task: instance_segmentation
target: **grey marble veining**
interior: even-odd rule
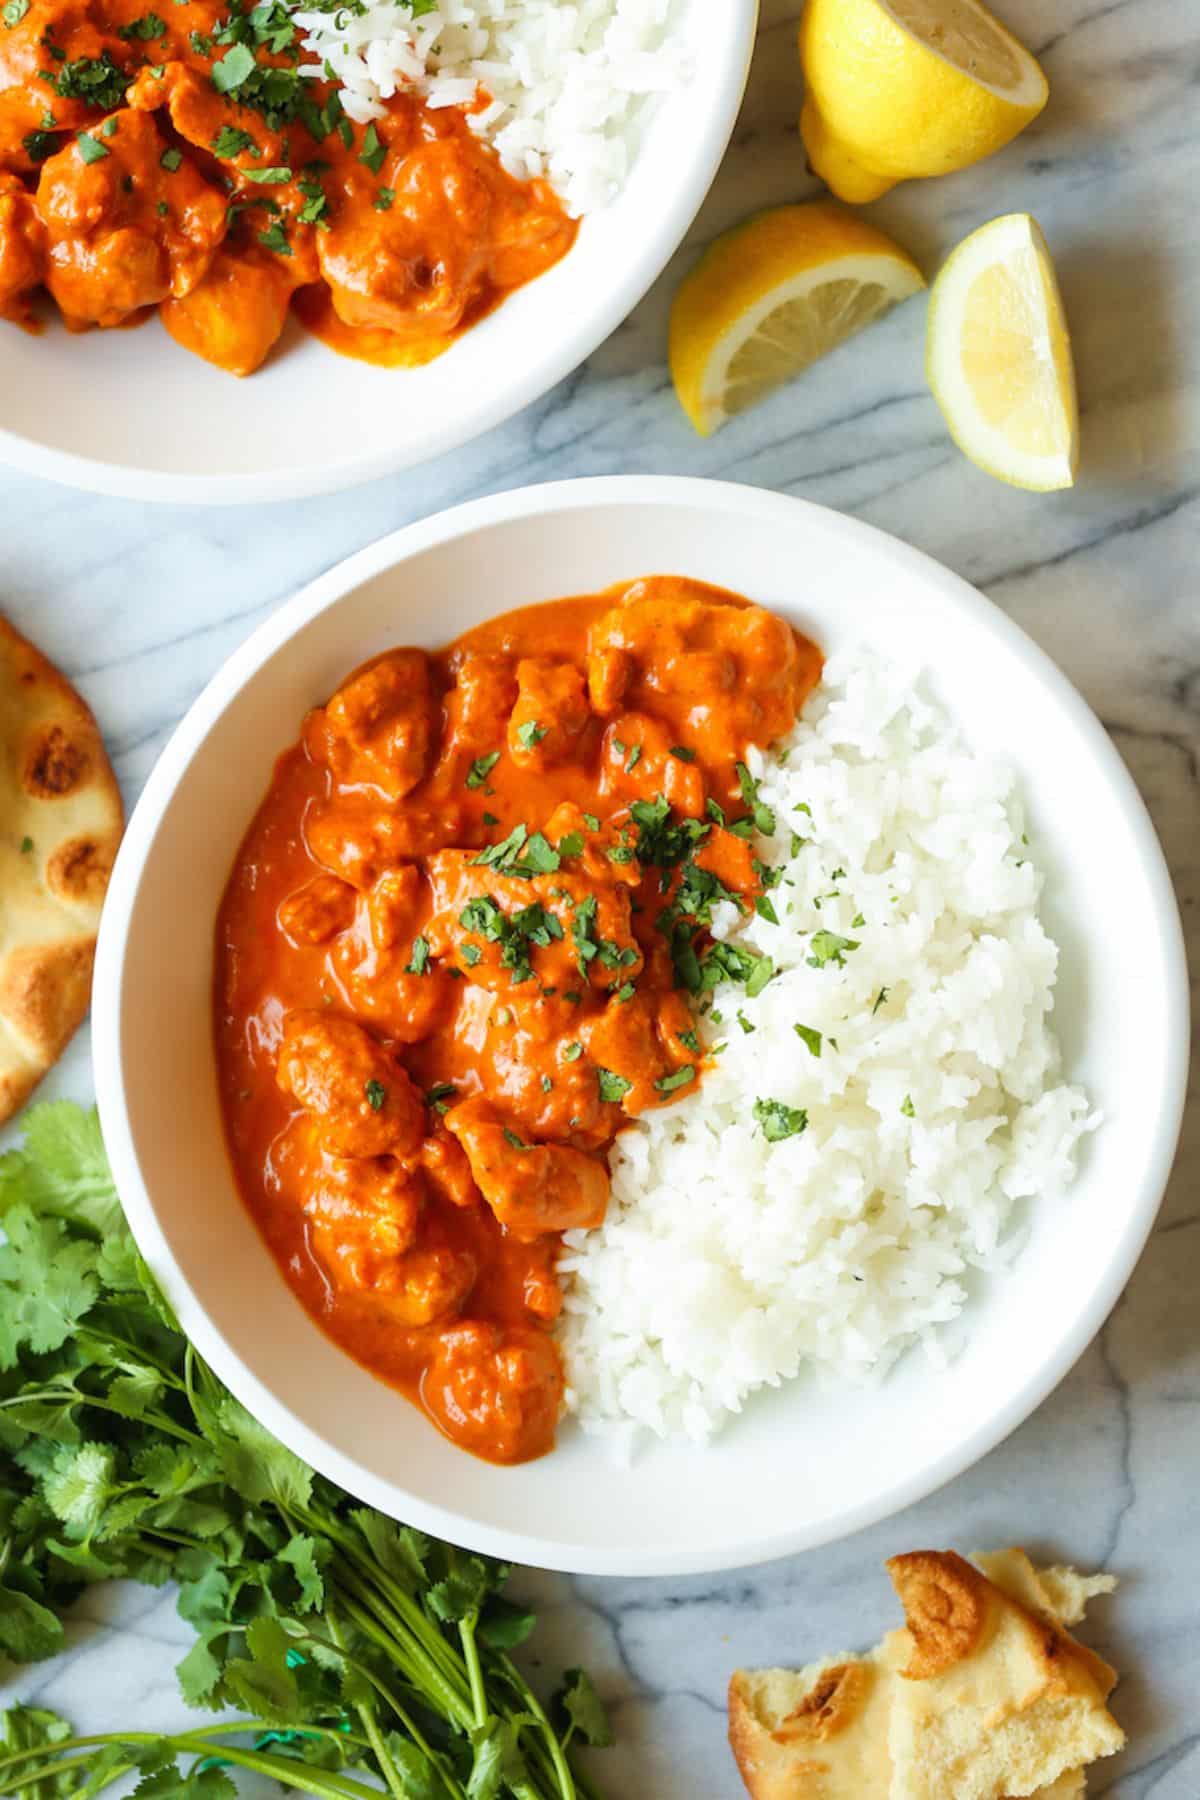
[[[856,514],[929,551],[988,592],[1057,659],[1106,722],[1149,804],[1175,874],[1195,963],[1200,962],[1200,212],[1200,17],[1190,0],[1005,0],[1005,16],[1043,59],[1053,90],[1049,110],[1003,155],[963,175],[899,189],[869,210],[928,266],[973,226],[1008,209],[1034,210],[1058,258],[1077,351],[1084,425],[1083,479],[1071,494],[1040,498],[1000,488],[965,464],[949,441],[922,379],[923,306],[916,301],[707,444],[694,439],[673,402],[662,358],[665,313],[677,278],[709,236],[752,209],[810,193],[794,125],[800,88],[793,50],[796,0],[767,0],[751,90],[728,159],[684,250],[647,300],[586,366],[510,424],[424,469],[334,497],[255,509],[146,509],[0,473],[0,605],[73,675],[97,710],[131,801],[179,716],[217,665],[283,597],[348,552],[407,520],[479,493],[570,475],[643,470],[720,476],[795,492]],[[971,1472],[906,1514],[839,1546],[757,1570],[668,1582],[527,1577],[544,1619],[538,1646],[547,1663],[589,1661],[612,1704],[621,1742],[595,1769],[622,1800],[734,1800],[740,1788],[723,1746],[724,1681],[734,1664],[794,1660],[871,1641],[893,1616],[881,1558],[917,1544],[987,1545],[1019,1539],[1032,1550],[1118,1570],[1122,1591],[1096,1608],[1090,1641],[1126,1672],[1116,1707],[1131,1736],[1128,1753],[1094,1774],[1090,1792],[1129,1800],[1200,1798],[1200,1505],[1200,1110],[1193,1106],[1158,1230],[1115,1314],[1070,1376],[1027,1425]],[[167,1593],[98,1590],[81,1603],[68,1655],[0,1682],[0,1690],[61,1707],[85,1730],[180,1721],[171,1664],[189,1639]],[[53,1078],[57,1092],[89,1093],[85,1043]]]

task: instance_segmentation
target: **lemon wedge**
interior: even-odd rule
[[[1054,267],[1044,236],[1035,220],[1025,213],[1001,217],[975,231],[956,248],[934,282],[928,315],[926,369],[930,386],[959,447],[981,468],[1016,487],[1044,491],[1072,486],[1078,461],[1078,412],[1070,338]]]
[[[881,231],[834,205],[816,202],[763,211],[716,239],[679,288],[671,312],[668,356],[677,396],[697,432],[706,436],[926,285],[914,261]]]
[[[839,198],[857,203],[873,200],[903,179],[932,176],[961,169],[1002,148],[1042,110],[1048,97],[1047,81],[1035,58],[976,0],[806,0],[799,33],[800,56],[807,86],[800,129],[811,166]]]

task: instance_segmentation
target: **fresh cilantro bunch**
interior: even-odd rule
[[[133,1244],[115,1192],[95,1115],[68,1103],[38,1105],[25,1116],[25,1147],[0,1157],[0,1498],[0,1655],[26,1663],[64,1647],[63,1612],[87,1584],[118,1577],[179,1585],[178,1609],[198,1635],[178,1669],[184,1700],[198,1708],[246,1715],[167,1737],[127,1730],[81,1739],[56,1714],[21,1705],[7,1711],[0,1751],[0,1796],[87,1800],[132,1771],[142,1800],[232,1800],[228,1767],[253,1769],[324,1800],[378,1800],[380,1782],[394,1800],[589,1800],[596,1790],[570,1763],[572,1741],[611,1742],[602,1707],[584,1671],[570,1671],[554,1705],[555,1725],[508,1654],[533,1631],[534,1617],[503,1598],[507,1567],[434,1540],[355,1502],[284,1448],[232,1397],[188,1343]]]

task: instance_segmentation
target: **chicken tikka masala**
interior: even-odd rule
[[[256,370],[284,330],[292,304],[304,324],[342,352],[385,364],[426,362],[511,291],[548,269],[569,250],[577,230],[547,183],[514,180],[456,106],[431,109],[410,93],[394,95],[381,119],[362,128],[345,116],[336,84],[315,75],[287,8],[274,0],[0,0],[0,318],[34,327],[38,295],[47,290],[70,330],[136,325],[157,308],[169,333],[184,347],[237,376]]]
[[[502,1464],[536,1457],[552,1447],[565,1384],[553,1328],[562,1303],[556,1267],[562,1231],[600,1225],[610,1190],[604,1152],[628,1119],[690,1091],[703,1074],[694,1011],[718,980],[734,977],[755,993],[771,975],[769,960],[712,939],[713,904],[771,907],[754,832],[775,827],[744,761],[747,748],[785,735],[820,674],[820,653],[774,614],[692,580],[655,576],[616,592],[538,605],[491,620],[440,653],[395,648],[363,666],[305,720],[300,741],[279,758],[269,791],[239,852],[219,914],[214,1018],[223,1107],[234,1168],[242,1194],[293,1289],[339,1345],[418,1402],[452,1441]]]

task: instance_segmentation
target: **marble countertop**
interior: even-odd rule
[[[1176,879],[1196,968],[1200,964],[1200,142],[1195,113],[1200,47],[1190,7],[1168,0],[1004,0],[1003,13],[1044,62],[1053,95],[1045,115],[1005,153],[971,172],[897,190],[871,211],[929,266],[973,226],[1010,209],[1034,210],[1057,256],[1076,347],[1083,413],[1083,477],[1071,494],[1037,498],[990,483],[955,452],[921,377],[922,306],[915,302],[708,443],[694,439],[674,403],[662,357],[665,315],[677,277],[707,238],[750,210],[810,192],[794,127],[800,85],[792,46],[798,0],[767,0],[750,93],[726,164],[683,253],[635,314],[582,369],[508,425],[428,467],[329,498],[251,509],[146,508],[0,473],[0,606],[71,674],[95,707],[131,802],[177,720],[215,668],[282,598],[344,555],[405,521],[484,492],[570,475],[641,471],[716,475],[796,493],[858,515],[924,549],[981,587],[1058,660],[1111,731],[1152,812]],[[1067,1380],[1022,1429],[970,1473],[906,1514],[836,1547],[739,1574],[661,1581],[527,1578],[544,1618],[538,1641],[547,1660],[588,1661],[611,1703],[621,1743],[596,1769],[623,1800],[732,1800],[741,1789],[724,1746],[723,1688],[732,1665],[794,1661],[871,1641],[893,1617],[882,1557],[918,1545],[976,1547],[1021,1540],[1030,1550],[1120,1572],[1122,1591],[1097,1607],[1089,1640],[1125,1672],[1116,1708],[1131,1737],[1127,1753],[1094,1773],[1090,1793],[1128,1800],[1196,1800],[1200,1793],[1200,1645],[1198,1488],[1200,1476],[1200,1109],[1193,1105],[1159,1227],[1115,1313]],[[83,1730],[181,1721],[172,1665],[189,1639],[167,1593],[117,1588],[85,1597],[65,1656],[0,1682],[0,1697],[35,1699],[68,1713]],[[79,1041],[47,1087],[84,1097],[90,1090],[86,1042]]]

